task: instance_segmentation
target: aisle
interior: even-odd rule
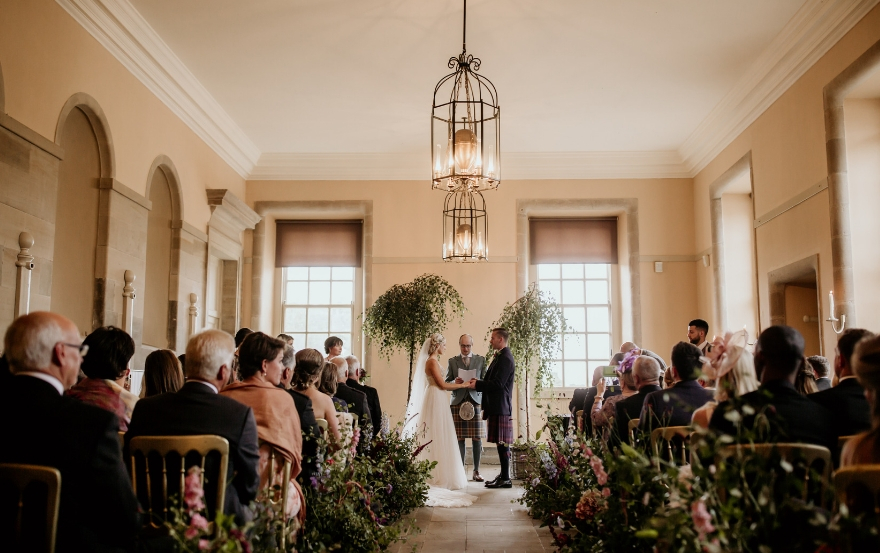
[[[513,489],[486,489],[482,483],[469,482],[467,493],[481,497],[473,506],[466,508],[450,509],[423,507],[413,514],[419,526],[420,534],[390,549],[402,553],[414,550],[420,553],[456,553],[460,552],[509,553],[538,553],[553,551],[552,538],[547,528],[538,528],[538,523],[529,517],[523,505],[511,502],[519,497],[522,491],[515,481]],[[499,468],[490,466],[481,472],[487,480],[496,477]]]

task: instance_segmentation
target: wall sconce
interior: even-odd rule
[[[709,267],[710,265],[710,255],[706,254],[701,257],[701,260],[704,267]]]
[[[844,331],[845,327],[846,315],[842,314],[840,319],[835,317],[835,305],[834,300],[833,291],[829,291],[829,312],[830,316],[826,321],[831,323],[832,329],[836,334],[840,334]],[[838,322],[842,323],[841,324],[839,330],[834,324]]]

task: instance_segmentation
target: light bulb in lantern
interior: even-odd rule
[[[486,173],[490,178],[494,178],[495,177],[494,170],[494,166],[493,159],[490,155],[488,159],[487,169],[487,173]]]
[[[441,165],[441,154],[442,156],[440,144],[436,144],[436,149],[435,164],[434,171],[435,177],[439,176],[442,170]]]
[[[471,249],[472,235],[472,226],[466,223],[462,223],[457,228],[455,234],[457,244],[463,253],[467,253]]]
[[[454,138],[455,152],[455,160],[461,170],[470,170],[473,166],[477,157],[477,139],[476,134],[471,130],[466,128],[462,128],[455,132]]]

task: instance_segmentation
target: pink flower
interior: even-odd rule
[[[605,487],[604,489],[603,487],[602,493],[603,497],[607,498],[610,497],[611,493],[611,491],[609,488]]]
[[[585,447],[585,449],[584,451],[587,457],[592,457],[593,455],[593,453],[590,447]]]
[[[715,529],[711,522],[712,517],[706,507],[705,502],[701,499],[700,499],[691,504],[691,514],[694,525],[701,539],[705,538],[706,535],[715,531]]]
[[[195,513],[190,520],[190,524],[184,534],[187,539],[193,539],[199,535],[201,531],[207,531],[208,527],[208,521],[201,514]]]
[[[210,543],[208,540],[204,539],[200,539],[198,544],[199,550],[208,550],[210,547]]]
[[[576,517],[582,520],[586,520],[594,518],[597,513],[605,507],[605,502],[600,500],[602,494],[601,494],[596,490],[587,490],[583,494],[576,507],[575,514]]]
[[[194,466],[188,470],[185,480],[184,499],[185,504],[192,510],[201,510],[205,508],[203,500],[204,495],[204,491],[201,484],[200,473],[200,467]]]
[[[596,475],[598,484],[604,486],[607,482],[608,476],[605,470],[601,459],[597,456],[593,456],[590,460],[590,464],[593,470]]]

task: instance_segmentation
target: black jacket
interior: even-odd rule
[[[615,422],[617,429],[616,438],[624,443],[629,443],[629,421],[633,419],[639,419],[646,397],[651,393],[663,390],[659,385],[647,385],[640,387],[638,393],[628,398],[623,399],[616,403],[615,408],[616,412],[615,417]]]
[[[370,413],[366,394],[350,387],[345,383],[337,383],[337,390],[335,396],[344,401],[348,404],[348,412],[358,415],[359,420],[359,427],[364,428],[369,423],[371,423]]]
[[[118,438],[118,419],[114,414],[70,397],[63,396],[49,383],[34,377],[22,375],[9,378],[5,388],[0,391],[0,416],[4,421],[0,451],[0,462],[29,464],[53,467],[61,472],[61,493],[56,552],[111,551],[130,549],[141,526],[137,501],[132,490],[131,482],[123,464]]]
[[[496,353],[488,369],[484,380],[477,380],[475,389],[483,393],[482,402],[482,410],[484,414],[484,418],[493,415],[511,416],[512,412],[512,394],[515,372],[515,362],[510,348],[506,347]]]
[[[748,404],[757,414],[772,406],[772,412],[768,415],[769,427],[768,442],[810,443],[826,447],[834,454],[836,447],[837,436],[832,425],[832,415],[821,405],[799,394],[788,380],[764,384],[756,391],[738,397],[734,403],[730,400],[720,403],[713,413],[710,423],[710,429],[736,437],[737,430],[734,424],[724,416],[732,405]],[[745,416],[741,424],[744,429],[753,429],[755,415]]]
[[[573,395],[568,407],[570,413],[575,416],[578,410],[582,410],[584,406],[584,401],[586,396],[590,389],[591,388],[579,388],[574,390]],[[595,390],[595,387],[592,388]]]
[[[299,415],[303,440],[302,449],[302,469],[300,475],[296,478],[305,485],[310,485],[309,481],[311,477],[316,475],[317,467],[317,460],[318,444],[317,439],[321,431],[314,414],[312,402],[308,396],[294,390],[287,390],[293,399]]]
[[[646,396],[640,418],[640,430],[649,432],[659,427],[676,426],[690,426],[693,412],[709,401],[713,399],[713,391],[704,388],[695,380],[677,382],[673,387],[652,392]]]
[[[252,409],[230,398],[216,393],[204,383],[190,380],[177,393],[167,393],[139,400],[136,404],[125,440],[125,454],[130,468],[130,456],[129,445],[132,438],[139,436],[163,436],[218,435],[229,441],[230,454],[227,476],[227,484],[224,510],[225,514],[235,514],[240,519],[247,519],[245,506],[256,497],[260,480],[258,471],[259,455],[257,429]],[[214,507],[211,502],[216,492],[216,481],[208,477],[205,486],[205,500],[210,512]],[[169,494],[178,493],[175,479],[169,477]],[[139,485],[138,490],[142,503],[146,504],[146,493],[143,486]],[[206,464],[206,472],[210,472],[210,464]]]
[[[822,406],[830,412],[834,429],[838,437],[843,436],[851,436],[870,429],[872,420],[870,405],[864,395],[864,389],[856,378],[848,378],[838,383],[836,387],[811,394],[806,397]]]
[[[374,426],[374,433],[378,432],[382,423],[382,411],[379,398],[378,391],[373,387],[361,384],[353,379],[350,378],[346,381],[346,385],[365,394],[367,399],[371,422]]]
[[[832,386],[830,378],[826,377],[816,379],[816,384],[819,391],[824,391],[830,389]]]

